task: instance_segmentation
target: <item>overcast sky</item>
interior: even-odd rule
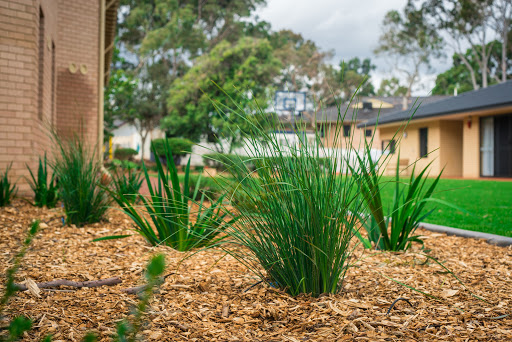
[[[267,0],[267,6],[258,10],[256,14],[260,19],[270,22],[274,30],[289,29],[302,34],[305,38],[313,41],[323,50],[332,50],[336,53],[331,63],[338,64],[342,60],[347,61],[354,57],[366,58],[370,57],[377,68],[372,77],[374,84],[377,88],[383,78],[392,77],[391,66],[383,59],[377,59],[372,52],[377,45],[378,39],[381,33],[381,24],[386,12],[393,9],[402,9],[408,0]],[[422,77],[423,89],[417,89],[413,95],[426,95],[434,85],[435,77]],[[437,74],[445,70],[434,70]]]

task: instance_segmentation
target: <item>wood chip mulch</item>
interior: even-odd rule
[[[155,294],[149,311],[144,317],[146,323],[141,334],[145,340],[154,341],[462,341],[512,341],[512,316],[505,316],[512,313],[512,249],[489,245],[484,241],[454,237],[417,230],[424,236],[425,248],[429,255],[441,261],[463,282],[467,289],[452,275],[436,263],[422,256],[419,246],[407,253],[378,253],[365,251],[358,247],[353,267],[349,270],[341,294],[316,297],[302,296],[293,298],[264,284],[246,290],[259,280],[231,257],[214,250],[202,251],[183,261],[184,254],[165,247],[152,248],[138,234],[123,240],[90,242],[97,237],[127,233],[131,222],[117,210],[109,210],[109,221],[78,228],[63,226],[61,209],[38,209],[18,199],[10,207],[0,208],[0,272],[5,273],[19,247],[32,220],[39,219],[44,223],[26,256],[16,277],[20,283],[27,279],[40,282],[62,279],[82,281],[119,277],[123,283],[113,286],[75,289],[63,287],[52,290],[42,290],[39,298],[28,291],[18,292],[6,308],[6,316],[26,315],[34,321],[34,327],[25,337],[25,341],[38,341],[47,334],[53,334],[53,341],[80,341],[86,332],[95,331],[101,341],[110,341],[118,322],[127,316],[138,298],[121,290],[143,284],[143,271],[150,256],[157,252],[165,253],[170,275]],[[433,299],[399,284],[390,278],[439,298]],[[387,316],[388,307],[398,298],[407,298],[413,307],[403,300],[398,301]],[[472,293],[485,299],[479,301]]]

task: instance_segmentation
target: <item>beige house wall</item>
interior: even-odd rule
[[[474,116],[472,117],[466,117],[463,122],[463,140],[462,165],[463,171],[462,176],[465,178],[476,178],[480,177],[480,116]],[[467,121],[471,120],[471,126],[470,128]]]
[[[372,143],[372,148],[377,149],[381,149],[380,130],[375,131],[375,127],[366,128],[372,130],[373,142],[371,137],[366,137],[365,128],[357,128],[357,123],[352,123],[351,125],[350,136],[346,137],[343,136],[343,125],[338,125],[338,129],[336,123],[328,123],[324,125],[324,135],[323,139],[324,146],[331,148],[337,148],[346,149],[350,146],[357,150],[364,149],[365,145],[365,139],[368,143]]]
[[[399,162],[401,172],[404,176],[409,175],[413,168],[412,164],[416,162],[416,173],[424,168],[431,162],[430,174],[435,175],[439,173],[441,169],[440,154],[439,148],[441,143],[441,130],[439,121],[433,121],[418,124],[412,123],[405,127],[399,125],[383,127],[379,128],[380,132],[380,138],[385,146],[389,140],[394,138],[396,142],[396,152],[384,160],[385,175],[394,175],[397,163]],[[420,158],[420,145],[419,128],[428,128],[427,146],[429,153],[426,157]],[[400,160],[397,159],[400,153]]]
[[[441,141],[440,150],[440,165],[442,169],[444,167],[443,176],[448,177],[462,177],[463,173],[463,122],[459,120],[444,120],[440,122]]]

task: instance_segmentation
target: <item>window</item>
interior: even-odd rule
[[[367,137],[371,137],[372,135],[372,130],[370,129],[366,129],[365,132],[365,136]]]
[[[346,137],[350,137],[350,135],[351,125],[343,125],[343,136]]]
[[[319,133],[319,136],[322,138],[326,137],[325,136],[325,126],[323,125],[319,125],[318,129]]]
[[[394,154],[396,150],[396,144],[395,140],[383,140],[382,143],[382,149],[383,153],[385,153]]]
[[[420,154],[420,158],[426,158],[428,154],[428,128],[420,128],[419,131],[420,146],[419,150]]]
[[[39,41],[38,52],[39,56],[38,65],[38,116],[41,121],[43,118],[43,92],[44,86],[43,88],[44,72],[44,48],[45,26],[45,20],[43,12],[40,7],[39,16]]]

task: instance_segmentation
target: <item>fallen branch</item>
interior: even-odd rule
[[[127,293],[128,294],[137,294],[146,290],[148,286],[148,284],[138,286],[129,288],[127,288],[120,291]],[[159,285],[163,284],[166,278],[176,273],[171,273],[159,278],[158,285]]]
[[[79,288],[87,287],[89,288],[103,286],[112,286],[121,283],[121,279],[117,277],[102,279],[98,280],[78,282],[63,279],[46,282],[37,283],[37,288],[49,288],[63,286],[67,286]],[[14,284],[16,289],[19,291],[24,291],[29,290],[25,284]]]

